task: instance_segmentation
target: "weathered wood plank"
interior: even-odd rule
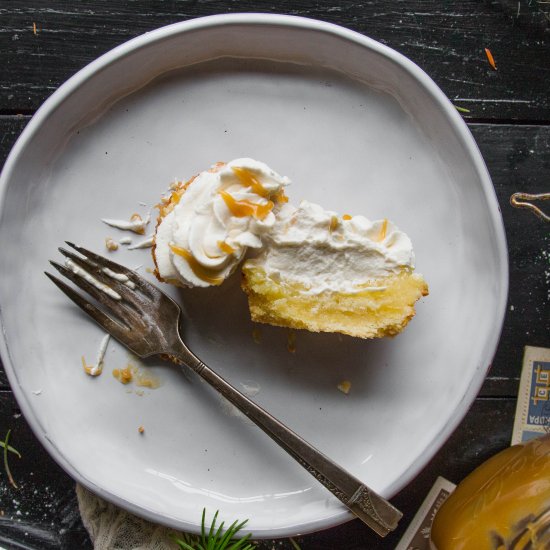
[[[6,159],[12,147],[30,118],[29,116],[0,116],[0,166],[3,166]],[[0,361],[0,390],[9,388],[8,381],[1,360]]]
[[[91,544],[81,523],[74,492],[74,483],[52,460],[35,438],[14,402],[11,392],[0,390],[0,437],[4,437],[8,429],[12,430],[11,443],[21,452],[22,458],[10,457],[11,470],[19,489],[15,489],[8,484],[2,468],[0,472],[0,513],[0,546],[7,548],[25,548],[35,550],[54,550],[91,549]],[[380,540],[357,520],[330,530],[298,538],[302,550],[333,550],[340,547],[349,550],[389,550],[395,546],[437,476],[441,475],[457,483],[478,465],[497,452],[508,446],[510,441],[515,407],[515,399],[478,399],[458,429],[430,463],[412,483],[392,500],[405,513],[399,529],[385,540]],[[258,550],[277,548],[282,550],[291,549],[291,544],[265,540]],[[223,518],[230,521],[236,518]]]
[[[8,391],[0,391],[0,439],[4,439],[7,431],[11,430],[10,442],[21,454],[21,460],[10,453],[9,463],[17,490],[7,482],[3,464],[0,468],[0,548],[23,548],[31,550],[52,550],[80,548],[85,549],[90,548],[88,536],[80,520],[74,489],[74,483],[52,459],[37,440],[19,411],[12,393]]]
[[[0,112],[32,112],[65,80],[89,62],[122,42],[158,27],[192,18],[220,13],[255,12],[283,13],[320,19],[338,24],[360,32],[396,49],[420,65],[455,103],[470,110],[469,117],[475,119],[550,121],[550,100],[547,83],[550,79],[550,41],[543,39],[546,20],[533,2],[519,1],[519,13],[510,9],[505,15],[500,1],[482,2],[475,0],[459,2],[439,2],[435,0],[334,0],[330,2],[281,0],[276,5],[260,1],[220,0],[176,0],[152,3],[146,0],[77,2],[66,0],[55,0],[45,3],[39,0],[11,0],[0,7],[0,65],[3,73],[0,79]],[[489,65],[483,48],[490,48],[497,64],[496,72]]]
[[[519,126],[472,125],[471,129],[483,155],[491,174],[503,216],[508,242],[510,270],[510,288],[508,308],[500,342],[489,377],[482,391],[482,395],[516,395],[521,369],[524,345],[548,346],[550,330],[550,233],[547,225],[529,211],[516,209],[510,205],[510,197],[514,192],[541,193],[549,191],[548,176],[550,165],[550,126]]]

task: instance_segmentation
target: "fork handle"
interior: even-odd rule
[[[183,348],[180,353],[170,352],[175,359],[192,369],[266,433],[347,507],[355,515],[378,534],[383,537],[396,528],[402,513],[382,497],[366,486],[267,412],[230,384],[201,361],[181,342]]]

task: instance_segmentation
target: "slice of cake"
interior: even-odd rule
[[[371,222],[362,216],[340,216],[304,200],[297,209],[288,203],[283,188],[290,182],[263,163],[250,159],[236,159],[226,164],[219,163],[185,183],[177,183],[161,205],[153,248],[153,256],[159,280],[177,285],[206,287],[221,284],[241,263],[249,249],[256,250],[256,257],[244,261],[242,288],[247,293],[252,321],[318,332],[337,332],[364,338],[391,336],[400,332],[415,314],[414,305],[419,298],[428,294],[427,286],[421,275],[414,273],[414,256],[410,239],[388,220]]]
[[[387,220],[371,222],[362,216],[340,216],[304,200],[297,209],[289,204],[281,210],[273,227],[264,237],[265,244],[258,256],[244,262],[242,287],[247,295],[253,321],[317,332],[337,332],[363,338],[374,338],[394,335],[400,332],[415,314],[414,305],[419,298],[428,294],[428,287],[421,275],[413,273],[414,257],[411,241],[408,236]]]
[[[221,284],[236,268],[243,258],[248,248],[261,248],[263,235],[270,231],[275,223],[277,211],[286,200],[283,188],[290,182],[261,162],[245,158],[217,164],[186,182],[174,185],[170,196],[161,202],[153,248],[153,258],[159,280],[181,286],[194,286],[205,287]]]

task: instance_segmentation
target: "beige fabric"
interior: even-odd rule
[[[171,529],[151,523],[125,511],[98,497],[83,487],[77,484],[76,489],[78,503],[83,523],[89,534],[94,546],[94,550],[176,550],[180,548],[170,537],[171,533],[186,541],[186,536]]]

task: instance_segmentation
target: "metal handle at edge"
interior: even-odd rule
[[[379,535],[383,537],[395,529],[402,515],[394,506],[335,463],[231,385],[201,361],[182,343],[184,349],[179,353],[170,352],[181,362],[192,369],[222,395],[226,398],[276,442],[326,488],[344,504],[350,511]]]

